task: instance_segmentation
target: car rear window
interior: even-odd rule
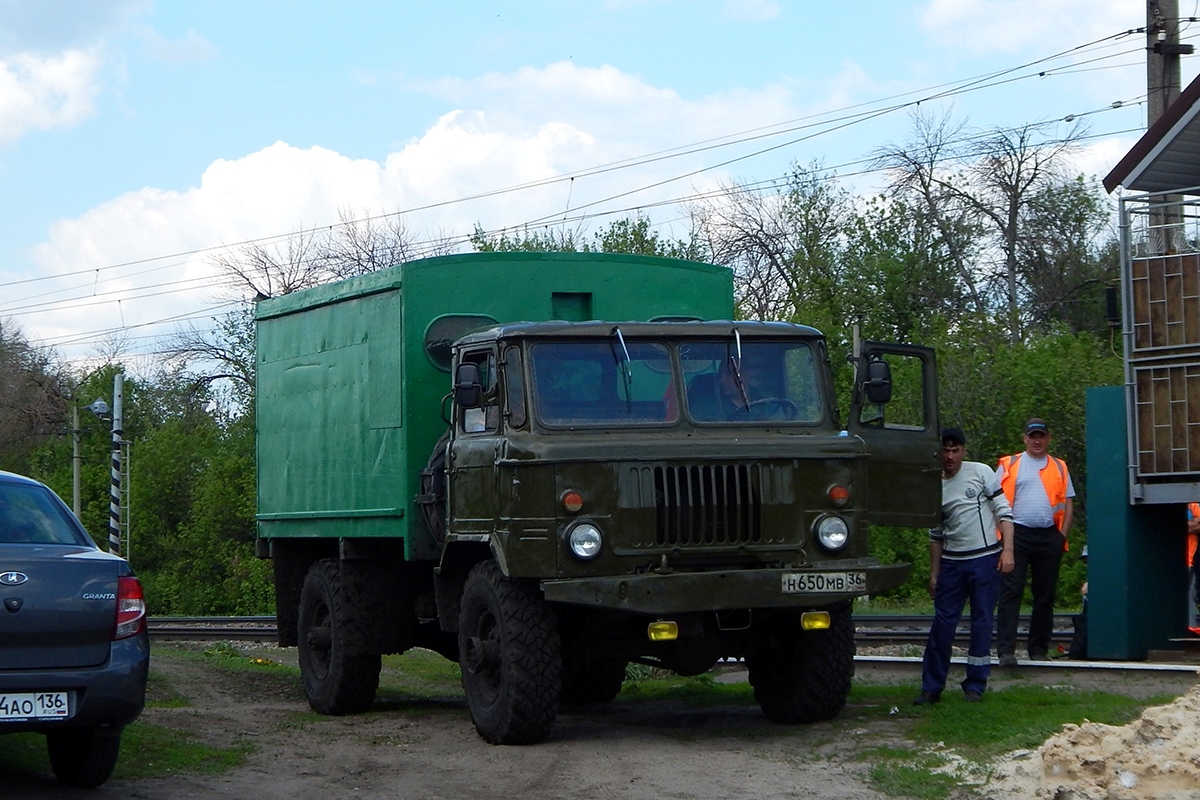
[[[42,486],[0,483],[0,543],[22,543],[80,545],[86,544],[91,541],[69,515],[69,510],[48,490]]]

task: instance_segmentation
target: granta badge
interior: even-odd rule
[[[28,580],[28,576],[23,573],[14,571],[9,571],[5,572],[0,572],[0,585],[7,586],[15,586],[23,584]]]

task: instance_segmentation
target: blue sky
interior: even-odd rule
[[[399,213],[416,236],[448,236],[560,217],[574,209],[625,214],[642,206],[667,234],[683,234],[677,200],[733,181],[762,182],[814,161],[852,175],[877,147],[905,140],[911,130],[911,108],[879,113],[985,77],[974,90],[922,102],[921,109],[981,128],[1085,118],[1093,136],[1077,157],[1080,171],[1103,176],[1136,139],[1145,123],[1144,35],[1115,36],[1145,24],[1142,0],[861,0],[854,4],[774,0],[542,0],[483,2],[338,2],[93,0],[0,0],[0,316],[69,359],[94,358],[119,346],[129,355],[153,353],[163,337],[184,326],[206,327],[224,298],[211,262],[213,248],[338,222],[339,217]],[[877,175],[851,177],[854,189],[869,192]],[[1182,15],[1197,15],[1199,0],[1180,0]],[[1185,85],[1198,69],[1184,58]],[[534,182],[536,188],[492,194]]]

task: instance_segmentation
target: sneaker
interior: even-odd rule
[[[1045,661],[1049,660],[1048,653],[1044,651],[1030,651],[1028,655],[1030,661]]]
[[[964,690],[964,694],[966,702],[971,703],[979,702],[982,700],[982,696],[980,692],[973,690]]]
[[[914,700],[912,705],[916,706],[931,705],[939,702],[941,698],[940,694],[936,694],[925,690],[922,690]]]
[[[1001,667],[1014,667],[1018,666],[1018,662],[1014,653],[1006,653],[1004,654],[1000,654],[998,660],[998,665]]]

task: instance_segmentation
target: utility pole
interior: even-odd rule
[[[1195,51],[1193,45],[1179,45],[1179,21],[1178,0],[1147,0],[1147,127],[1152,126],[1163,114],[1166,109],[1181,94],[1181,56]],[[1169,254],[1178,252],[1180,247],[1186,246],[1181,206],[1183,198],[1178,195],[1161,195],[1150,204],[1148,223],[1149,245],[1154,253]]]
[[[1179,0],[1147,0],[1147,127],[1153,124],[1179,95],[1181,90],[1181,56],[1195,51],[1193,45],[1179,45]]]

